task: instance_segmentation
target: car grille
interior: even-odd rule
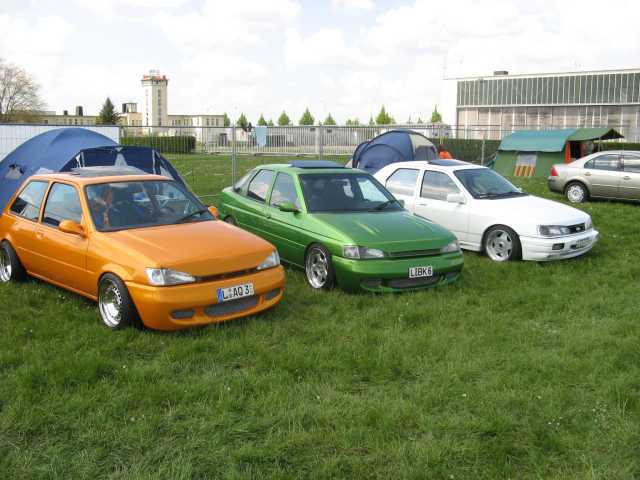
[[[258,298],[257,294],[252,296],[238,299],[209,306],[210,307],[205,308],[205,314],[211,317],[221,317],[244,311],[252,308],[256,306],[258,302]]]
[[[255,273],[259,271],[256,267],[251,269],[248,269],[239,271],[229,272],[220,274],[204,276],[197,277],[197,282],[209,282],[240,277],[248,275]]]
[[[422,250],[399,252],[389,252],[388,254],[389,258],[410,258],[430,256],[441,255],[440,249],[430,249],[428,250]]]
[[[412,288],[432,285],[438,283],[442,277],[438,275],[435,275],[430,277],[416,278],[393,279],[386,282],[389,287],[394,288],[402,289],[403,288]]]
[[[572,225],[567,227],[569,230],[571,234],[580,233],[585,231],[585,224],[583,223],[579,223],[581,224]]]

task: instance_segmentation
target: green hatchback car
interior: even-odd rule
[[[219,207],[219,217],[256,234],[275,244],[282,260],[305,269],[307,282],[313,289],[329,289],[336,285],[350,291],[361,289],[374,292],[415,290],[454,282],[459,276],[463,266],[463,256],[454,235],[443,227],[410,214],[374,177],[362,171],[343,167],[333,162],[309,160],[259,166],[252,170],[233,186],[223,190]]]

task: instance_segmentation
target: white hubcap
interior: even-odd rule
[[[326,283],[328,276],[328,261],[323,251],[317,248],[313,248],[308,254],[306,264],[306,273],[309,283],[315,288],[322,288]]]
[[[99,309],[103,320],[106,325],[113,328],[118,326],[121,322],[122,296],[118,286],[111,280],[103,280],[100,285],[99,298]]]
[[[584,192],[583,188],[577,185],[571,185],[567,191],[567,196],[569,200],[573,203],[581,203],[584,198]]]
[[[504,261],[509,260],[513,250],[514,241],[509,233],[503,230],[495,230],[489,234],[486,243],[486,252],[491,259],[495,261]]]
[[[4,282],[8,282],[11,280],[12,272],[12,268],[10,259],[8,254],[4,248],[0,248],[0,281]]]

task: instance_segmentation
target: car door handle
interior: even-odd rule
[[[623,179],[625,180],[629,180],[632,178],[629,176],[624,176]]]
[[[585,172],[585,174],[583,175],[587,176],[591,176],[591,173],[589,172]]]
[[[427,202],[419,202],[418,201],[417,206],[427,206]]]

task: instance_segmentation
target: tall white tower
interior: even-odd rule
[[[142,103],[142,124],[145,126],[167,126],[167,92],[168,80],[165,75],[160,74],[159,70],[150,70],[148,74],[143,75],[141,82],[142,84],[144,97]]]

